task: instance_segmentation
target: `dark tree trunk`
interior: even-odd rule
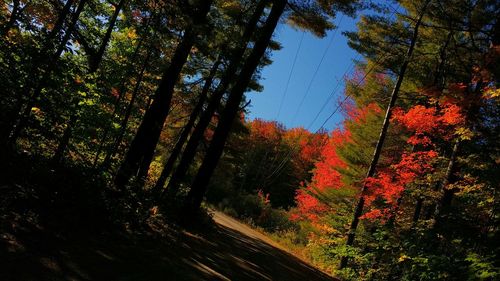
[[[66,30],[63,38],[56,52],[53,56],[52,59],[54,63],[50,62],[48,63],[52,64],[55,64],[59,59],[66,46],[74,32],[80,15],[82,13],[85,6],[88,1],[89,0],[80,0],[76,10],[73,15],[71,20],[71,24],[68,26]]]
[[[390,100],[383,123],[379,138],[377,142],[373,157],[370,164],[366,178],[374,177],[376,166],[380,156],[387,132],[389,126],[392,108],[393,108],[397,99],[402,82],[411,57],[418,37],[418,30],[427,6],[430,0],[427,0],[420,14],[418,21],[416,22],[410,45],[409,47],[403,63],[400,69],[397,81],[393,89]],[[363,211],[365,201],[364,197],[367,189],[366,180],[361,190],[361,194],[355,209],[353,218],[348,232],[346,245],[351,247],[354,243],[357,228],[359,223],[359,219]],[[343,256],[340,263],[340,269],[347,267],[348,257]]]
[[[232,125],[237,116],[244,93],[270,42],[274,31],[285,8],[287,0],[274,0],[271,11],[264,25],[260,31],[259,37],[254,46],[242,69],[234,86],[231,91],[225,107],[221,115],[210,145],[204,159],[192,184],[190,190],[186,199],[185,206],[187,214],[194,214],[199,208],[206,192],[209,181],[221,156]]]
[[[197,28],[206,21],[206,18],[211,6],[211,1],[204,1],[199,10],[193,17],[193,25],[187,28],[181,41],[177,47],[169,66],[164,72],[159,86],[156,91],[154,99],[151,105],[146,112],[142,122],[116,175],[115,179],[115,183],[119,190],[123,189],[133,175],[137,173],[140,166],[144,167],[143,160],[151,159],[157,144],[165,121],[170,110],[170,105],[174,89],[180,75],[182,69],[189,55],[198,35]]]
[[[214,113],[220,105],[220,102],[227,89],[236,76],[237,71],[241,63],[248,44],[254,32],[266,6],[269,1],[267,0],[261,0],[257,5],[255,10],[251,18],[247,24],[241,39],[241,45],[235,50],[233,52],[230,59],[230,64],[224,72],[224,75],[218,88],[212,95],[208,105],[202,114],[185,148],[180,161],[168,184],[166,191],[170,199],[174,198],[178,191],[180,182],[185,176],[190,166],[194,159],[199,144],[203,137],[204,133],[210,122]]]
[[[57,63],[71,36],[74,30],[79,17],[84,8],[85,5],[88,0],[81,0],[75,12],[72,17],[71,24],[67,28],[63,39],[60,43],[58,48],[55,53],[51,57],[51,61],[48,62],[48,66],[40,80],[36,82],[37,84],[32,95],[29,98],[24,108],[19,114],[14,126],[9,135],[8,141],[8,145],[13,145],[17,140],[17,139],[26,126],[29,119],[31,115],[31,109],[41,94],[41,93],[50,77],[51,73],[55,70]]]
[[[397,200],[396,205],[393,210],[391,210],[389,217],[386,223],[386,225],[389,229],[393,229],[395,225],[396,222],[396,218],[400,208],[403,202],[403,198],[401,195]]]
[[[127,0],[121,0],[115,7],[114,13],[110,19],[109,24],[100,46],[95,56],[90,61],[89,69],[89,73],[95,73],[99,68],[109,42],[119,14],[124,5]]]
[[[65,152],[70,141],[73,129],[76,124],[78,120],[78,115],[75,113],[71,115],[68,123],[66,129],[65,129],[58,146],[52,158],[52,162],[56,165],[60,164],[63,158]]]
[[[3,37],[7,36],[10,30],[14,27],[16,22],[19,15],[20,9],[20,1],[18,0],[14,0],[13,3],[13,5],[11,13],[9,20],[6,24],[2,29],[2,35]]]
[[[113,110],[111,114],[111,118],[114,118],[117,114],[119,110],[122,100],[127,89],[128,82],[126,80],[135,72],[132,65],[130,67],[126,72],[121,78],[119,83],[118,96],[113,104]],[[96,152],[93,163],[94,169],[98,164],[99,158],[105,146],[111,130],[111,125],[107,125],[99,142],[99,146]],[[141,40],[136,47],[132,56],[131,61],[136,61],[138,57],[139,51],[141,49],[143,40]],[[142,80],[143,71],[144,71],[149,61],[150,53],[149,51],[148,54],[142,66],[142,68],[138,76]]]
[[[211,95],[208,106],[203,112],[190,137],[183,152],[180,160],[173,174],[169,181],[168,186],[163,192],[167,192],[167,197],[173,200],[179,189],[179,185],[181,181],[186,175],[189,169],[189,168],[195,157],[199,144],[203,138],[206,129],[209,125],[215,112],[219,106],[226,88],[223,84]]]
[[[196,120],[200,114],[202,110],[212,85],[213,81],[221,63],[220,57],[214,64],[211,69],[210,72],[206,78],[206,80],[197,102],[191,113],[187,122],[182,130],[180,135],[165,164],[163,168],[160,176],[155,185],[153,192],[157,195],[162,190],[165,184],[166,180],[171,173],[175,163],[179,156],[186,141],[187,140]]]
[[[127,107],[123,118],[120,124],[120,130],[113,142],[112,145],[108,151],[102,164],[101,169],[105,170],[110,165],[112,157],[115,155],[122,141],[126,131],[129,119],[131,115],[133,107],[138,96],[141,84],[144,77],[144,73],[149,65],[149,63],[152,53],[153,52],[149,51],[142,68],[138,76],[136,83],[132,92],[131,98]]]
[[[441,223],[449,213],[449,209],[451,205],[454,194],[457,191],[456,188],[447,188],[448,184],[455,182],[457,179],[455,174],[458,170],[457,160],[461,144],[461,140],[457,140],[453,146],[452,152],[450,156],[447,169],[445,175],[442,182],[441,181],[440,187],[443,193],[442,196],[435,206],[434,215],[435,220],[434,223],[433,228],[438,228]],[[465,117],[466,123],[474,124],[476,122],[471,122],[471,118],[476,114],[479,109],[478,106],[473,103],[472,102],[466,110]],[[477,99],[477,97],[481,96],[481,92],[484,84],[481,77],[477,82],[473,91],[469,92],[472,96],[468,98]]]
[[[51,40],[56,37],[63,28],[65,22],[67,17],[69,14],[72,6],[74,2],[74,0],[68,0],[64,6],[57,20],[49,34],[48,39]]]
[[[125,0],[121,0],[116,7],[109,24],[105,35],[102,41],[97,53],[90,61],[89,73],[92,74],[96,72],[99,68],[109,41],[110,41],[112,32],[116,23],[117,17],[125,2]],[[54,163],[60,163],[70,141],[72,133],[72,131],[78,120],[78,110],[76,104],[79,99],[75,99],[74,110],[73,114],[72,114],[65,130],[54,155],[53,160]]]
[[[456,169],[456,163],[459,151],[460,146],[460,142],[461,141],[457,140],[454,145],[451,154],[443,181],[439,185],[440,189],[443,190],[443,194],[441,198],[437,203],[432,206],[434,206],[434,210],[433,214],[435,219],[434,223],[433,228],[437,228],[439,225],[442,219],[441,217],[445,211],[451,204],[453,196],[454,190],[446,188],[449,183],[453,180],[453,174]]]
[[[423,204],[424,200],[424,198],[423,197],[419,197],[416,202],[415,208],[412,220],[412,224],[415,225],[418,221],[420,217]]]
[[[113,111],[111,115],[113,117],[118,114],[120,108],[120,104],[123,98],[128,86],[127,80],[130,76],[134,74],[135,70],[133,64],[137,59],[140,51],[145,41],[150,37],[146,35],[140,38],[140,40],[135,49],[129,64],[128,70],[122,76],[120,80],[118,92],[118,97],[113,105]],[[111,127],[107,126],[104,132],[94,159],[94,168],[97,167],[100,154],[104,148],[106,142],[110,133]],[[139,79],[137,79],[142,81],[143,74],[147,67],[153,46],[149,47],[146,58],[138,75]],[[156,34],[156,30],[160,22],[156,20],[156,24],[154,29],[153,38]],[[116,151],[112,149],[106,153],[105,162],[109,155],[111,158],[114,154],[114,152],[110,156],[109,152],[110,151]],[[149,26],[151,19],[155,17],[154,15],[152,18],[148,18],[148,20],[144,26]],[[136,91],[134,89],[132,97],[135,100]],[[136,82],[135,88],[138,89],[140,88],[137,86],[141,84]],[[107,165],[101,165],[101,169],[103,166],[107,168]],[[121,137],[116,137],[120,139],[119,144],[121,141]]]
[[[57,43],[53,40],[62,29],[65,21],[69,13],[74,0],[68,0],[59,15],[57,21],[45,40],[45,43],[43,48],[38,55],[35,56],[32,66],[31,73],[33,79],[28,81],[23,94],[19,97],[15,107],[9,115],[11,117],[7,124],[9,124],[2,137],[2,143],[7,143],[7,145],[12,145],[16,140],[23,127],[21,117],[28,111],[24,109],[25,102],[26,103],[30,103],[31,91],[42,81],[42,77],[39,77],[40,73],[40,67],[46,65],[46,58],[50,49]],[[24,9],[30,4],[27,4],[22,8]],[[25,96],[29,100],[24,100]],[[28,104],[27,108],[31,109]],[[20,11],[16,12],[20,14]],[[50,70],[51,65],[49,65]]]
[[[450,30],[444,43],[442,47],[441,45],[438,63],[436,67],[433,82],[433,86],[442,91],[445,85],[446,78],[445,67],[447,60],[447,53],[448,47],[453,37],[454,31]],[[422,214],[422,210],[424,206],[424,202],[425,198],[420,195],[416,202],[415,207],[414,213],[412,219],[412,227],[416,226],[416,225]],[[432,212],[429,212],[429,210],[424,210],[424,217],[426,220],[430,218]],[[433,187],[434,191],[438,190],[440,184],[438,184]],[[434,205],[430,209],[434,209]]]

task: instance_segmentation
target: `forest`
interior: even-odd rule
[[[496,0],[307,0],[1,0],[0,13],[0,280],[500,280],[500,2]],[[352,62],[353,72],[343,78],[344,87],[338,100],[324,105],[330,116],[341,114],[342,122],[335,128],[290,128],[275,120],[247,117],[252,109],[248,92],[263,92],[263,70],[273,63],[273,54],[283,48],[275,32],[283,25],[323,38],[337,27],[333,21],[341,15],[357,19],[356,30],[342,33],[360,57]],[[240,229],[248,226],[265,239],[257,240],[227,225],[231,217]]]

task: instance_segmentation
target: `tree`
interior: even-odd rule
[[[286,6],[286,1],[276,0],[273,4],[271,11],[260,33],[260,38],[256,41],[251,53],[242,68],[237,81],[231,90],[230,94],[220,118],[211,143],[203,162],[196,176],[186,199],[186,207],[191,214],[195,213],[201,204],[209,180],[221,155],[233,121],[239,111],[239,107],[244,93],[253,74],[270,41],[275,28]]]
[[[66,29],[64,35],[56,48],[55,52],[52,54],[45,53],[46,49],[42,50],[41,56],[49,55],[49,60],[42,59],[42,64],[46,64],[47,68],[42,73],[40,78],[38,77],[40,69],[36,67],[34,75],[35,80],[33,88],[28,87],[27,90],[26,96],[28,96],[28,100],[24,106],[24,109],[19,109],[19,113],[9,134],[8,139],[8,144],[11,145],[16,142],[20,134],[27,124],[29,118],[30,118],[32,109],[35,103],[42,93],[46,85],[47,81],[57,65],[57,63],[66,47],[73,33],[78,20],[88,0],[80,0],[76,9],[72,15],[70,23]],[[72,2],[68,1],[59,18],[58,23],[51,32],[48,37],[50,43],[57,33],[69,12],[69,6]],[[35,61],[35,65],[40,62]]]
[[[269,22],[272,27],[264,25],[261,31],[263,38],[270,37],[259,44],[255,44],[252,52],[247,59],[241,71],[237,81],[231,90],[224,109],[220,118],[210,146],[192,184],[186,201],[186,205],[190,212],[197,210],[200,205],[207,188],[208,183],[218,161],[221,155],[226,141],[230,131],[231,125],[239,110],[239,105],[242,100],[244,92],[253,74],[258,63],[271,39],[275,27],[284,10],[287,3],[273,2],[273,8],[268,19],[277,23]],[[305,24],[308,20],[317,21],[309,26],[316,32],[333,27],[325,22],[328,15],[334,15],[338,9],[346,11],[352,11],[353,2],[349,1],[345,3],[308,3],[311,5],[295,5],[295,3],[289,5],[294,12],[300,14],[303,21],[294,21],[293,14],[291,18],[293,22],[302,27],[309,28]],[[275,5],[279,5],[280,9],[278,13],[280,15],[273,14]],[[271,15],[277,17],[275,20]],[[307,11],[307,13],[302,12]]]
[[[114,8],[114,12],[109,21],[107,29],[105,34],[100,45],[96,51],[90,48],[88,44],[84,44],[86,47],[87,54],[89,58],[89,67],[88,74],[92,75],[97,72],[103,59],[106,49],[108,45],[119,14],[125,3],[125,0],[121,0]],[[71,115],[68,123],[65,129],[52,159],[54,163],[60,163],[68,145],[72,134],[73,128],[78,120],[79,111],[76,105]],[[75,103],[77,103],[78,99],[75,99]],[[85,40],[80,37],[80,40]]]
[[[210,72],[206,78],[203,88],[199,96],[199,100],[198,100],[189,117],[188,121],[182,130],[178,139],[168,158],[167,162],[165,163],[160,176],[157,181],[154,188],[155,189],[154,193],[159,193],[164,186],[167,178],[171,173],[175,163],[179,156],[182,150],[182,148],[186,142],[198,116],[199,116],[202,110],[215,77],[217,71],[221,62],[220,59],[214,63]]]
[[[253,13],[245,27],[240,43],[232,52],[228,66],[224,73],[219,86],[211,96],[208,103],[207,108],[203,111],[185,148],[179,163],[168,184],[167,190],[168,196],[172,199],[176,194],[178,190],[180,181],[184,178],[195,156],[197,147],[215,112],[219,106],[221,100],[233,79],[236,77],[236,73],[239,68],[248,44],[252,36],[268,2],[263,0],[263,1],[258,2]]]
[[[204,23],[211,6],[211,1],[204,1],[200,6],[195,8],[192,16],[193,26],[188,27],[172,58],[169,66],[165,71],[159,86],[156,91],[155,97],[150,107],[146,112],[143,120],[129,148],[125,158],[120,167],[115,178],[115,183],[119,189],[123,189],[133,174],[137,172],[140,167],[147,168],[150,164],[142,164],[151,162],[164,122],[169,112],[173,91],[178,79],[183,66],[195,42],[199,30]]]
[[[370,164],[366,178],[370,178],[374,176],[376,166],[380,156],[389,125],[392,109],[394,106],[407,68],[415,46],[418,34],[418,31],[428,4],[431,1],[426,1],[422,8],[418,19],[416,22],[409,49],[408,49],[406,57],[402,65],[398,75],[398,79],[395,85],[389,102],[379,138],[375,150],[373,157]],[[367,183],[366,180],[361,191],[361,195],[354,212],[354,216],[348,234],[346,244],[348,246],[352,246],[354,242],[355,234],[365,203],[365,193],[367,189]],[[342,257],[340,268],[344,268],[347,264],[347,257]]]

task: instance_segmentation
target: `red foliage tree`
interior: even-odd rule
[[[406,186],[422,176],[433,172],[432,162],[438,157],[438,153],[432,149],[435,145],[433,140],[438,139],[449,140],[454,134],[458,127],[464,124],[465,120],[460,106],[452,102],[448,99],[431,107],[420,105],[412,106],[407,112],[400,108],[396,108],[393,112],[392,121],[406,129],[410,134],[407,143],[417,148],[417,146],[426,150],[402,153],[399,162],[389,167],[388,169],[382,170],[374,177],[367,179],[369,193],[365,198],[367,205],[372,207],[372,210],[364,214],[362,218],[368,219],[385,218],[396,205]],[[382,210],[372,205],[377,200],[384,202]],[[457,86],[457,89],[462,90],[462,87]]]

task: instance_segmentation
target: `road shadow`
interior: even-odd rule
[[[38,226],[17,226],[15,231],[3,232],[0,241],[0,280],[12,281],[49,280],[236,280],[275,280],[279,281],[308,280],[336,280],[310,266],[294,256],[255,238],[250,237],[232,229],[218,225],[207,234],[200,235],[173,229],[159,237],[148,235],[125,235],[121,234],[91,235],[57,235]]]

